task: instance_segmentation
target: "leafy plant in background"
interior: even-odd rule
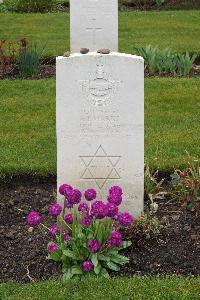
[[[0,6],[1,11],[4,12],[12,12],[16,11],[16,5],[17,1],[15,0],[4,0],[2,4]]]
[[[165,0],[155,0],[157,7],[158,7],[162,6],[165,2]]]
[[[57,2],[56,0],[4,0],[4,4],[7,8],[10,11],[14,11],[22,13],[39,12],[46,12],[51,11],[54,9]]]
[[[159,47],[154,47],[150,45],[149,45],[144,48],[138,48],[136,49],[136,53],[144,58],[145,63],[149,71],[150,75],[156,75],[154,74],[165,75],[170,74],[174,76],[185,76],[189,75],[193,67],[194,62],[197,56],[196,54],[192,55],[191,57],[187,51],[186,54],[175,54],[168,48],[161,50],[157,48]]]
[[[152,240],[161,241],[160,236],[161,238],[161,233],[164,227],[164,226],[155,215],[151,216],[153,215],[147,214],[146,213],[142,215],[134,222],[134,226],[132,226],[126,230],[128,237],[129,238],[130,238],[139,244],[143,244],[146,241]]]
[[[183,201],[183,206],[188,208],[192,210],[193,211],[200,212],[200,164],[199,160],[195,159],[191,156],[188,153],[188,160],[187,162],[188,166],[185,170],[179,171],[181,170],[175,170],[175,171],[171,176],[172,180],[171,181],[172,186],[173,186],[175,193],[176,196]]]
[[[197,56],[198,55],[194,54],[190,57],[189,53],[187,51],[186,54],[180,55],[182,54],[177,54],[176,56],[177,62],[178,74],[181,76],[187,76],[190,72],[193,66],[195,60]]]
[[[8,42],[5,40],[0,40],[0,78],[1,76],[3,77],[12,72],[12,71],[15,67],[14,62],[15,64],[16,56],[16,50],[13,45],[13,44]]]
[[[25,78],[36,75],[39,73],[41,62],[42,56],[44,49],[43,49],[39,51],[35,45],[29,44],[26,38],[24,38],[20,40],[20,46],[18,60],[18,64],[20,75],[23,78]]]
[[[84,277],[88,275],[92,275],[105,277],[109,277],[107,269],[119,271],[121,266],[129,262],[129,260],[126,256],[119,254],[120,250],[126,248],[131,245],[131,242],[122,240],[122,235],[119,230],[122,227],[127,227],[131,225],[133,221],[132,215],[127,212],[119,212],[119,206],[122,201],[122,191],[120,187],[116,186],[110,188],[107,203],[96,199],[96,192],[93,188],[85,191],[84,196],[88,203],[82,201],[82,195],[80,191],[67,184],[60,185],[59,191],[63,198],[63,207],[56,203],[51,205],[49,212],[55,222],[51,227],[47,227],[41,223],[42,219],[39,213],[33,211],[28,215],[27,220],[28,224],[33,227],[37,225],[41,226],[47,230],[53,240],[48,243],[48,258],[62,264],[63,279],[66,280],[76,277]]]

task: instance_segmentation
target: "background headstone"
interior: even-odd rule
[[[87,48],[91,51],[96,51],[102,48],[107,48],[113,51],[118,51],[118,0],[70,0],[70,42],[71,52],[79,52],[81,48]]]
[[[108,189],[114,185],[120,185],[124,191],[124,208],[131,211],[135,216],[139,215],[143,209],[144,173],[144,63],[141,57],[117,53],[106,55],[91,53],[85,55],[77,54],[72,54],[69,58],[57,57],[57,158],[57,178],[58,186],[63,183],[68,183],[78,188],[82,191],[92,186],[98,193],[98,199],[106,199]]]

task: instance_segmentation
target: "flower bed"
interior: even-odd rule
[[[0,260],[1,268],[1,280],[15,280],[21,282],[27,282],[38,279],[42,280],[61,275],[61,270],[59,266],[50,260],[46,260],[46,247],[49,237],[37,230],[29,231],[26,222],[27,213],[32,209],[40,211],[43,215],[43,220],[49,223],[49,206],[54,200],[53,188],[57,187],[54,179],[46,181],[29,180],[25,180],[11,183],[1,184],[0,191],[1,202],[0,217],[0,232],[2,241],[1,256]],[[199,233],[199,227],[200,217],[182,207],[181,203],[164,200],[158,200],[159,208],[156,214],[159,219],[168,224],[163,230],[158,240],[152,239],[140,242],[140,237],[131,237],[132,246],[123,251],[123,254],[130,258],[130,262],[122,267],[120,272],[116,273],[110,275],[131,276],[134,274],[167,274],[200,275],[199,250],[200,252],[199,244],[200,240]],[[148,202],[145,202],[146,211],[148,209]]]

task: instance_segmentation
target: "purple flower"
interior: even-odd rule
[[[31,211],[27,217],[27,222],[30,226],[34,227],[32,226],[37,226],[40,222],[41,224],[42,218],[36,211],[32,211],[32,213]]]
[[[64,218],[66,223],[68,224],[72,224],[73,222],[73,216],[70,212],[69,214],[66,214]]]
[[[68,190],[72,190],[73,188],[69,185],[67,184],[63,184],[59,187],[59,191],[61,195],[65,195]]]
[[[53,224],[49,229],[49,234],[53,237],[55,237],[56,236],[59,229],[57,225],[58,224]]]
[[[65,242],[68,243],[71,241],[71,238],[68,232],[66,231],[65,230],[62,234],[62,236]]]
[[[92,218],[88,215],[87,215],[83,217],[81,221],[82,226],[87,227],[91,226],[92,222]]]
[[[68,202],[68,200],[66,200],[66,208],[70,209],[73,208],[73,204]]]
[[[118,217],[118,220],[121,225],[125,227],[130,226],[133,222],[133,216],[128,212],[123,212],[125,213],[121,213]]]
[[[48,246],[48,251],[52,252],[56,252],[58,250],[58,246],[55,244],[53,243]]]
[[[122,236],[120,232],[116,231],[112,232],[111,232],[108,242],[112,247],[117,247],[121,245],[122,243]]]
[[[103,219],[106,215],[107,217],[107,207],[105,203],[101,201],[94,201],[96,202],[92,203],[91,210],[91,216],[93,216],[97,218],[98,219]]]
[[[116,204],[112,203],[107,203],[107,216],[113,218],[117,215],[118,215],[118,206]]]
[[[108,196],[108,201],[109,203],[113,203],[117,205],[118,207],[122,202],[122,196],[120,194],[116,193],[113,193]]]
[[[96,240],[89,240],[88,243],[88,249],[91,253],[95,253],[99,251],[101,247],[100,243]]]
[[[115,194],[117,194],[121,196],[123,193],[122,194],[122,189],[118,186],[114,186],[109,189],[109,193],[110,195],[114,193]]]
[[[88,204],[86,203],[80,203],[78,207],[78,211],[81,212],[88,212],[89,210]]]
[[[82,265],[82,270],[85,272],[90,272],[94,267],[94,266],[91,261],[87,260],[89,261],[84,261]]]
[[[80,191],[78,189],[74,189],[69,191],[68,192],[66,195],[67,203],[71,204],[73,206],[75,204],[76,204],[80,203],[82,195]]]
[[[50,215],[54,217],[56,217],[60,215],[62,211],[62,206],[59,204],[55,203],[51,205],[49,211]]]
[[[87,189],[84,194],[86,200],[91,201],[95,199],[96,197],[96,191],[93,189]]]

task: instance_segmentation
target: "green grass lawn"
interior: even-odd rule
[[[30,81],[22,80],[9,81],[11,80],[0,81],[0,97],[1,101],[0,110],[0,176],[16,174],[30,174],[45,175],[56,174],[56,140],[55,117],[55,80],[51,79],[47,80],[34,80]],[[155,166],[155,158],[157,154],[157,147],[161,169],[164,170],[172,170],[173,166],[180,167],[184,165],[186,156],[185,150],[189,151],[191,155],[200,157],[200,146],[199,142],[200,122],[200,104],[199,99],[200,83],[200,79],[147,78],[145,81],[145,159],[151,166]]]
[[[200,278],[192,278],[170,277],[165,278],[159,277],[134,277],[129,279],[128,278],[99,280],[98,281],[94,280],[74,281],[63,284],[58,281],[41,282],[39,283],[22,285],[11,283],[2,284],[0,287],[0,299],[5,300],[86,300],[94,300],[92,299],[101,300],[107,299],[112,300],[124,300],[122,299],[131,300],[182,300],[195,300],[199,299]]]
[[[200,10],[192,11],[181,11],[125,12],[119,12],[119,48],[121,52],[132,53],[134,52],[134,48],[144,46],[149,44],[156,45],[162,48],[169,47],[176,51],[183,52],[187,50],[191,52],[196,52],[200,53],[200,25]],[[36,41],[38,45],[46,45],[46,49],[45,56],[51,56],[62,55],[69,47],[69,14],[65,13],[35,14],[22,14],[0,13],[0,39],[18,40],[23,37],[26,37],[32,41]]]

